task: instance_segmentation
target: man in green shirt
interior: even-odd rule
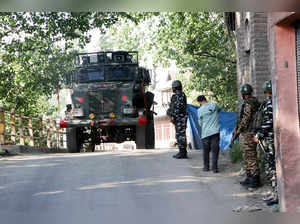
[[[214,173],[218,173],[218,167],[219,145],[220,136],[219,117],[218,115],[221,109],[216,103],[207,101],[205,95],[199,95],[197,100],[201,106],[198,110],[198,122],[201,129],[201,136],[203,144],[204,149],[203,158],[204,162],[204,166],[203,171],[209,171],[209,161],[210,163],[209,154],[212,150],[212,169]]]

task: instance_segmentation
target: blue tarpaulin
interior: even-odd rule
[[[233,112],[220,111],[219,115],[220,133],[220,149],[225,150],[229,149],[229,147],[233,132],[236,125],[237,118],[237,114]],[[202,149],[203,147],[201,139],[201,131],[198,123],[197,112],[198,108],[199,110],[199,106],[196,106],[188,104],[187,107],[188,117],[189,123],[188,127],[190,130],[191,135],[190,136],[191,140],[192,148],[197,149]]]

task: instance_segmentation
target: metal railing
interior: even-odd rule
[[[60,129],[56,120],[44,119],[42,117],[36,118],[23,116],[22,114],[16,114],[13,109],[8,112],[1,108],[0,109],[0,145],[25,145],[38,147],[57,148],[66,148],[66,144],[65,129]]]

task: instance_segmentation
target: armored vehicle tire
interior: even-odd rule
[[[90,143],[89,148],[91,151],[91,152],[95,152],[95,144],[94,143]]]
[[[140,125],[136,126],[136,141],[135,139],[137,149],[154,149],[155,147],[155,139],[154,126],[154,122],[153,120],[149,120],[146,125]]]
[[[154,149],[155,147],[155,135],[154,122],[155,121],[151,120],[147,123],[146,128],[146,149]]]
[[[145,149],[146,147],[146,125],[137,125],[136,128],[136,137],[135,141],[136,145],[136,149]]]
[[[80,145],[81,145],[79,141],[78,135],[78,131],[80,131],[76,128],[67,128],[66,132],[67,142],[67,148],[69,153],[79,153],[80,151]]]

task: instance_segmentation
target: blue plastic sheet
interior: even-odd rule
[[[222,111],[219,113],[220,135],[220,148],[221,150],[225,150],[229,149],[229,147],[233,132],[236,125],[237,119],[237,114],[233,112]],[[196,106],[188,104],[187,106],[187,110],[189,123],[188,128],[190,129],[191,137],[190,135],[191,139],[192,148],[195,149],[202,149],[203,147],[201,139],[201,131],[198,123],[197,112],[198,108],[199,110],[199,106]]]
[[[196,106],[188,104],[187,107],[188,119],[189,123],[188,127],[190,131],[190,133],[193,133],[190,136],[192,147],[194,149],[202,149],[203,147],[201,137],[201,130],[198,123],[198,118],[197,111],[199,107],[200,106]]]

